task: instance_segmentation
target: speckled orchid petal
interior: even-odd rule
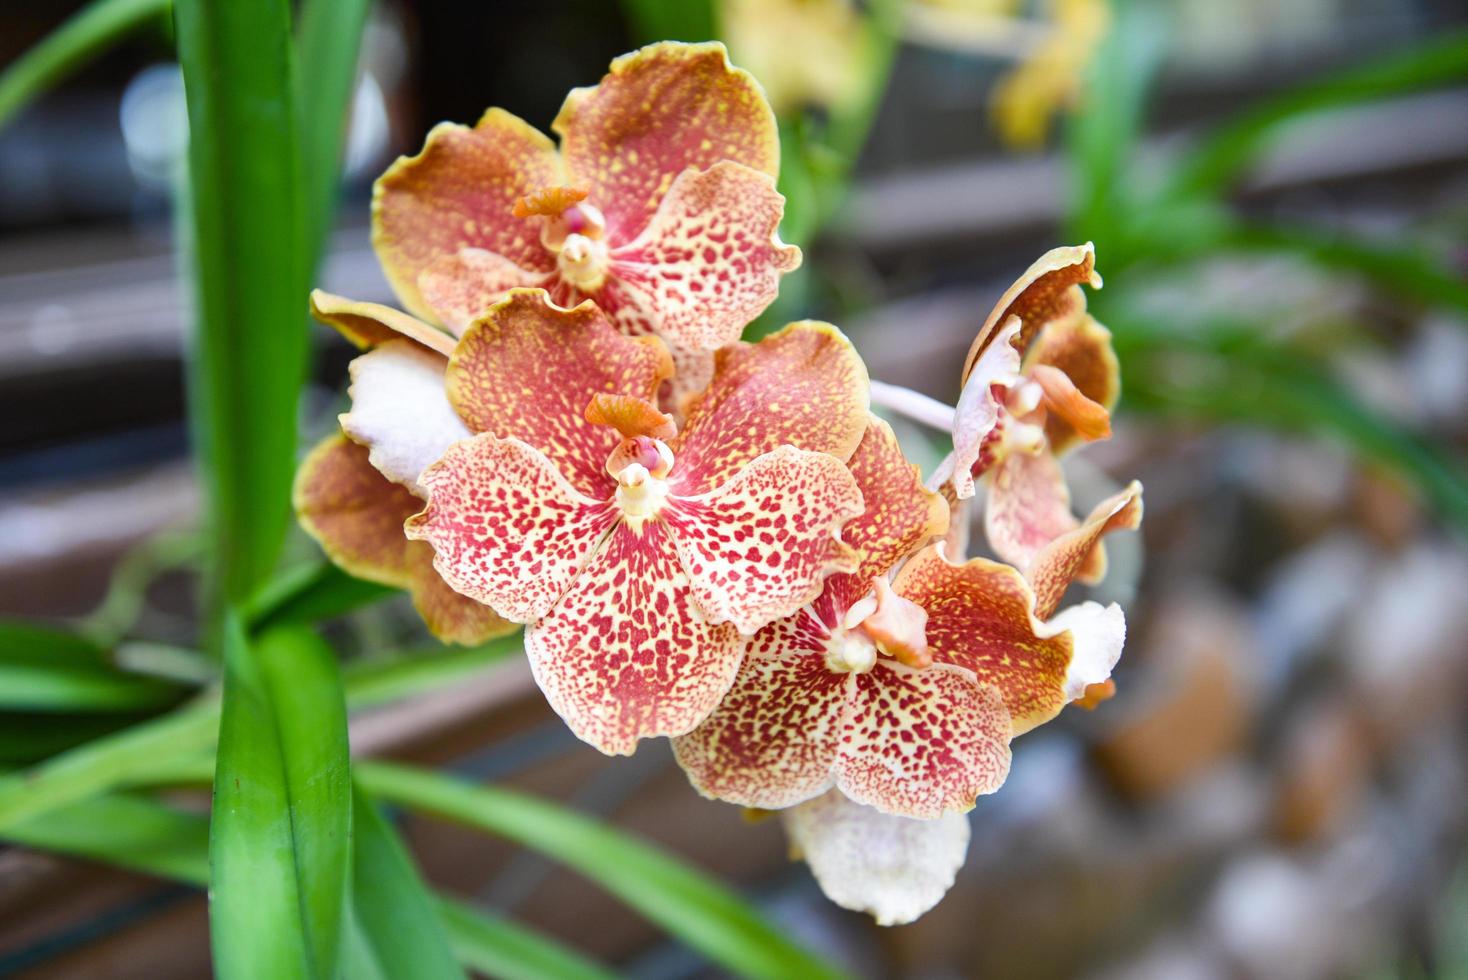
[[[675,757],[701,795],[749,807],[779,810],[812,798],[832,786],[842,724],[852,696],[850,674],[829,670],[824,653],[830,637],[828,627],[805,609],[765,627],[753,637],[735,683],[713,713],[692,732],[672,741]]]
[[[754,459],[721,487],[700,496],[670,498],[661,516],[671,530],[697,602],[713,622],[732,622],[742,633],[751,634],[767,624],[792,613],[818,596],[829,573],[854,571],[858,554],[840,539],[842,525],[863,511],[862,495],[845,464],[829,454],[798,449],[787,445]]]
[[[841,907],[870,914],[879,925],[888,926],[910,923],[936,905],[951,887],[965,859],[970,833],[968,817],[952,812],[936,820],[920,820],[887,814],[854,802],[835,790],[781,814],[794,858],[804,858],[827,897]]]
[[[463,248],[457,252],[439,257],[424,268],[417,280],[420,294],[425,304],[442,324],[456,336],[462,336],[474,319],[482,315],[512,289],[542,286],[554,281],[554,276],[540,271],[526,269],[495,253],[476,248]]]
[[[652,401],[673,368],[665,346],[655,338],[629,338],[617,332],[595,306],[588,302],[568,311],[553,304],[543,290],[516,290],[488,310],[464,335],[450,363],[447,382],[450,400],[471,430],[521,439],[546,455],[577,490],[598,498],[607,496],[615,485],[603,468],[621,438],[614,429],[588,421],[584,411],[595,394],[613,392]]]
[[[983,352],[965,381],[954,414],[953,435],[954,451],[952,462],[951,483],[957,500],[972,498],[975,492],[975,470],[982,472],[986,465],[980,465],[991,436],[999,423],[1007,390],[1019,380],[1020,356],[1011,343],[1020,330],[1019,318],[1010,318],[1001,328],[994,343]]]
[[[310,295],[310,311],[316,319],[334,328],[358,348],[367,349],[392,341],[408,339],[447,358],[453,351],[454,339],[443,331],[395,309],[379,304],[352,300],[316,289]]]
[[[1008,771],[1010,722],[1002,697],[994,687],[979,684],[967,670],[942,664],[917,670],[885,658],[877,659],[866,672],[839,672],[829,667],[829,649],[842,638],[807,609],[763,629],[753,639],[734,686],[704,724],[674,742],[675,757],[702,794],[753,808],[778,809],[807,800],[835,784],[852,797],[891,812],[926,817],[971,807],[976,796],[998,788]]]
[[[517,622],[529,622],[545,615],[576,578],[618,516],[613,504],[584,496],[564,478],[540,451],[517,439],[500,439],[486,433],[458,442],[420,476],[428,498],[427,508],[404,525],[408,538],[427,541],[435,552],[434,564],[440,575],[457,591],[492,607],[501,615]]]
[[[526,647],[534,676],[551,705],[577,736],[607,754],[631,754],[641,738],[681,735],[698,725],[718,704],[732,684],[744,653],[745,641],[731,625],[710,625],[694,604],[667,528],[655,520],[617,525],[575,584],[548,615],[527,630]]]
[[[962,379],[966,383],[978,360],[992,342],[997,328],[1016,315],[1022,322],[1021,330],[1013,342],[1017,350],[1024,351],[1042,328],[1051,321],[1078,315],[1085,307],[1085,298],[1077,284],[1085,283],[1099,289],[1102,281],[1094,268],[1094,247],[1090,244],[1052,249],[1033,263],[1001,297],[978,332],[965,360]]]
[[[650,223],[636,239],[611,251],[611,275],[616,280],[613,318],[628,334],[656,333],[674,347],[712,351],[737,340],[744,327],[768,307],[777,295],[780,277],[800,266],[801,251],[780,241],[777,231],[785,200],[775,189],[773,176],[725,160],[704,171],[686,170],[677,176]],[[643,329],[627,322],[640,319]]]
[[[632,240],[647,226],[676,177],[688,168],[705,169],[727,159],[775,177],[779,170],[779,142],[775,117],[756,81],[748,73],[731,66],[722,43],[692,44],[660,42],[615,59],[599,85],[571,91],[552,126],[562,138],[562,153],[573,180],[605,214],[609,236],[616,245]]]
[[[1120,393],[1120,369],[1109,331],[1087,314],[1053,321],[1042,330],[1026,353],[1024,369],[1028,374],[1042,365],[1061,371],[1080,395],[1109,412],[1114,408]],[[1046,435],[1052,451],[1058,455],[1089,436],[1062,413],[1051,411],[1046,422]]]
[[[340,417],[342,429],[355,441],[369,447],[371,461],[386,477],[424,496],[418,479],[423,470],[440,457],[449,446],[470,434],[449,403],[444,388],[447,361],[442,355],[402,339],[389,341],[354,359],[349,367],[351,410]]]
[[[1054,540],[1075,530],[1080,524],[1070,510],[1070,498],[1063,471],[1054,456],[1048,452],[1031,453],[1016,451],[1008,454],[992,469],[984,516],[984,527],[989,544],[1000,558],[1023,570],[1030,567],[1039,551]]]
[[[367,449],[337,434],[320,442],[302,462],[294,486],[294,505],[303,528],[320,543],[330,560],[357,578],[409,591],[415,606],[433,634],[446,642],[473,645],[518,630],[518,626],[500,618],[488,607],[451,590],[433,568],[433,551],[427,544],[406,538],[402,523],[421,508],[421,501],[406,489],[385,479],[369,461]]]
[[[1116,530],[1132,530],[1140,526],[1143,513],[1142,486],[1134,480],[1127,488],[1097,505],[1079,527],[1056,538],[1039,550],[1025,574],[1037,596],[1036,617],[1046,620],[1058,606],[1069,584],[1076,579],[1088,584],[1096,584],[1105,575],[1106,563],[1103,536]]]
[[[1003,695],[1016,736],[1054,717],[1068,701],[1082,696],[1087,685],[1104,681],[1119,656],[1126,631],[1120,607],[1086,603],[1066,610],[1046,624],[1034,618],[1035,596],[1025,578],[1011,566],[978,558],[957,565],[946,560],[939,546],[930,546],[905,563],[894,581],[894,590],[922,606],[928,612],[927,639],[935,660],[972,670],[980,682],[994,685]]]
[[[434,316],[433,308],[420,291],[419,276],[443,258],[458,255],[462,248],[477,248],[497,255],[528,272],[550,273],[555,267],[554,257],[541,244],[538,225],[513,215],[514,204],[522,197],[540,189],[565,183],[561,161],[551,140],[514,115],[492,107],[473,128],[443,122],[431,131],[420,154],[397,159],[374,185],[372,240],[385,274],[406,308],[420,316]]]
[[[673,474],[675,491],[684,494],[697,494],[724,483],[755,458],[784,444],[848,459],[865,434],[868,415],[868,378],[864,364],[846,337],[831,324],[805,321],[794,323],[756,343],[736,343],[717,351],[715,375],[706,391],[689,409],[687,420],[672,448],[678,462]]]

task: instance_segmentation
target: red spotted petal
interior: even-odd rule
[[[708,797],[762,809],[782,809],[819,795],[833,784],[832,768],[838,754],[842,720],[852,695],[851,675],[828,670],[824,656],[829,634],[827,627],[804,610],[760,630],[753,638],[734,685],[716,709],[699,727],[672,742],[675,756],[697,790]]]
[[[863,437],[867,426],[869,381],[864,365],[845,335],[829,324],[807,321],[794,323],[754,344],[740,342],[717,351],[715,375],[705,393],[691,406],[685,426],[672,447],[677,460],[672,477],[676,493],[701,493],[730,479],[753,459],[785,444],[848,459]]]
[[[365,349],[405,338],[446,357],[453,353],[454,339],[442,331],[404,313],[380,304],[352,300],[316,289],[310,295],[310,311],[316,319],[333,327],[357,347]]]
[[[403,531],[403,521],[418,511],[422,503],[408,490],[387,480],[369,462],[367,449],[337,435],[326,438],[309,453],[299,469],[294,488],[294,503],[302,527],[314,537],[334,563],[356,577],[408,591],[431,631],[443,641],[472,645],[515,631],[519,627],[498,617],[491,608],[450,590],[434,569],[432,548],[421,542],[408,540]]]
[[[1014,343],[1018,351],[1024,351],[1042,328],[1051,321],[1075,316],[1085,309],[1085,297],[1077,284],[1084,283],[1100,289],[1101,281],[1094,268],[1094,247],[1089,243],[1081,246],[1055,248],[1041,256],[1001,297],[978,332],[966,358],[961,380],[966,382],[978,359],[991,342],[997,327],[1007,322],[1010,316],[1018,316],[1022,322],[1022,328]]]
[[[1026,354],[1024,368],[1028,374],[1039,366],[1048,366],[1061,371],[1081,396],[1109,412],[1115,405],[1120,393],[1120,368],[1108,330],[1087,314],[1053,321],[1042,330]],[[1062,413],[1051,412],[1046,421],[1046,436],[1053,452],[1062,453],[1086,436]]]
[[[1104,681],[1119,656],[1126,631],[1119,607],[1085,603],[1067,610],[1046,624],[1034,618],[1035,596],[1021,574],[1008,565],[977,558],[956,566],[943,557],[940,546],[929,546],[899,569],[894,585],[897,592],[922,606],[928,613],[927,637],[934,660],[972,670],[980,682],[996,686],[1003,696],[1016,735],[1053,718],[1068,701],[1083,696],[1086,686]]]
[[[911,923],[938,903],[951,886],[964,862],[970,834],[968,817],[951,812],[936,820],[919,820],[886,814],[847,799],[835,790],[781,814],[791,845],[792,857],[804,857],[826,896],[841,907],[871,914],[879,925],[887,926]]]
[[[685,44],[662,41],[616,59],[599,85],[571,91],[552,127],[562,138],[562,152],[574,183],[589,190],[589,198],[607,217],[609,236],[616,245],[634,239],[649,222],[675,178],[688,168],[705,169],[727,159],[773,176],[778,175],[779,143],[775,117],[756,81],[749,74],[730,65],[722,43]]]
[[[420,316],[433,316],[434,310],[420,291],[419,276],[441,259],[457,255],[464,247],[489,251],[530,272],[551,272],[556,264],[539,240],[539,223],[513,216],[516,201],[542,188],[566,183],[560,159],[551,140],[518,118],[500,109],[489,109],[474,128],[444,122],[432,130],[418,156],[399,158],[374,185],[373,242],[385,273],[405,307]]]
[[[1026,574],[1037,596],[1036,617],[1047,620],[1058,606],[1071,581],[1077,578],[1089,584],[1098,583],[1105,574],[1106,561],[1102,537],[1112,531],[1135,529],[1140,526],[1143,510],[1141,483],[1134,481],[1126,489],[1097,505],[1079,528],[1053,539],[1037,553]]]
[[[353,360],[350,366],[352,408],[340,418],[343,430],[354,440],[370,448],[372,464],[389,479],[423,495],[417,479],[424,469],[443,455],[449,446],[471,434],[450,405],[444,389],[447,362],[442,355],[402,339],[390,340]]]
[[[932,820],[947,811],[971,809],[977,796],[994,792],[1003,784],[1010,766],[1010,719],[1002,694],[992,685],[980,683],[968,671],[943,664],[917,669],[883,658],[871,672],[855,675],[855,695],[842,727],[841,749],[836,764],[837,786],[851,799],[893,814]]]
[[[1008,454],[993,470],[985,511],[985,531],[990,545],[999,557],[1021,569],[1028,569],[1039,551],[1054,540],[1075,530],[1080,524],[1070,511],[1070,497],[1063,473],[1054,456],[1045,451],[1035,454],[1018,451]]]
[[[768,307],[777,295],[780,277],[800,265],[800,249],[780,242],[777,231],[785,200],[775,189],[773,176],[725,160],[704,171],[686,170],[677,176],[652,221],[636,239],[612,251],[612,274],[616,279],[616,320],[642,319],[647,330],[628,329],[628,333],[654,332],[676,348],[714,350],[737,340],[744,327]]]
[[[555,279],[555,275],[524,268],[496,253],[476,248],[463,248],[457,252],[439,257],[423,269],[417,280],[422,299],[439,321],[457,336],[461,336],[473,320],[485,314],[489,307],[501,300],[514,288],[543,286]]]
[[[606,754],[631,754],[641,738],[680,735],[696,727],[717,705],[732,684],[744,653],[745,641],[732,627],[710,625],[692,602],[686,579],[666,528],[657,521],[646,521],[635,531],[629,524],[618,524],[589,565],[549,615],[527,629],[526,647],[534,675],[551,705],[577,735]]]
[[[710,493],[691,498],[671,497],[661,515],[671,529],[695,598],[713,622],[731,622],[746,635],[799,609],[820,594],[827,574],[855,569],[857,555],[840,540],[841,525],[863,511],[862,496],[845,464],[831,455],[784,446],[754,460],[727,483]]]
[[[448,369],[449,398],[471,430],[520,439],[544,453],[579,491],[599,498],[609,495],[614,485],[603,467],[622,438],[611,428],[593,423],[584,418],[587,405],[597,393],[625,394],[646,400],[655,400],[661,383],[672,371],[667,349],[655,338],[629,338],[618,333],[591,302],[567,311],[554,305],[542,290],[516,290],[477,320],[463,336]]]
[[[618,516],[613,503],[591,499],[578,492],[542,453],[521,441],[482,434],[455,444],[419,478],[429,497],[426,509],[406,522],[407,536],[429,542],[433,546],[437,571],[457,591],[490,606],[507,619],[526,623],[545,615],[580,572]]]

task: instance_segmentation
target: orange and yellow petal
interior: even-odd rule
[[[380,304],[351,300],[316,288],[310,295],[310,312],[319,321],[333,327],[355,346],[364,349],[372,348],[391,341],[407,339],[446,357],[453,353],[454,338],[435,327],[402,312]]]
[[[840,751],[834,768],[838,787],[848,798],[892,814],[931,820],[949,811],[965,812],[972,807],[977,796],[995,792],[1009,773],[1011,724],[1003,696],[994,686],[980,682],[966,670],[940,663],[920,669],[882,658],[870,672],[855,675],[855,688],[850,710],[843,720]]]
[[[665,346],[655,338],[631,338],[618,333],[590,301],[568,310],[554,305],[543,290],[516,290],[474,322],[461,339],[447,371],[449,398],[470,430],[520,439],[544,453],[577,490],[598,497],[609,495],[614,484],[603,468],[621,438],[614,429],[587,421],[584,413],[593,396],[603,393],[628,395],[650,401],[656,399],[661,382],[672,373],[671,361]]]
[[[317,540],[332,562],[358,578],[409,591],[418,610],[434,635],[444,641],[472,645],[515,631],[519,627],[497,616],[491,608],[450,590],[433,568],[433,551],[428,545],[406,538],[402,522],[420,509],[421,503],[409,490],[386,479],[369,462],[367,449],[337,434],[320,442],[303,460],[294,485],[294,505],[303,528]]]
[[[545,187],[564,184],[562,164],[552,141],[516,116],[499,109],[489,109],[473,128],[446,122],[433,128],[418,156],[398,158],[374,185],[373,214],[373,244],[388,280],[407,309],[420,316],[432,316],[434,312],[420,291],[419,276],[443,257],[457,255],[462,248],[474,248],[492,252],[527,271],[551,272],[555,261],[539,240],[539,223],[514,216],[516,201]]]
[[[790,841],[792,857],[805,859],[826,897],[841,907],[870,914],[880,926],[900,925],[913,921],[937,904],[952,885],[965,860],[970,830],[967,816],[950,812],[936,820],[921,820],[887,814],[847,799],[839,790],[834,790],[782,813],[782,820]]]
[[[648,520],[636,528],[619,523],[573,585],[549,613],[527,630],[526,647],[534,676],[551,705],[577,736],[607,754],[631,754],[641,738],[681,735],[696,727],[718,704],[733,683],[747,643],[731,625],[711,625],[694,605],[687,580],[665,525]]]
[[[965,500],[975,495],[975,476],[987,469],[989,462],[985,456],[1001,419],[1001,413],[1009,388],[1019,380],[1020,356],[1011,343],[1020,330],[1020,319],[1012,318],[1004,323],[992,344],[985,349],[964,381],[954,417],[951,483],[956,499]]]
[[[865,366],[848,339],[831,324],[806,321],[794,323],[756,343],[737,342],[716,352],[714,376],[705,392],[691,405],[685,427],[671,447],[678,461],[672,473],[676,492],[687,494],[701,493],[727,481],[755,458],[785,444],[848,459],[863,438],[869,415],[869,380]]]
[[[615,59],[599,85],[571,91],[552,126],[562,139],[562,154],[573,182],[589,191],[588,197],[606,216],[609,239],[616,245],[632,240],[647,226],[677,176],[689,168],[704,170],[726,159],[775,177],[779,171],[779,141],[775,117],[757,82],[747,73],[730,65],[723,44],[660,42]]]
[[[1095,269],[1094,247],[1089,244],[1056,248],[1041,256],[1001,297],[978,332],[966,358],[961,380],[966,382],[977,361],[992,341],[997,328],[1016,315],[1021,321],[1021,329],[1014,342],[1016,349],[1023,352],[1043,327],[1052,321],[1079,315],[1085,309],[1085,297],[1078,285],[1084,283],[1100,289],[1101,280]]]
[[[585,497],[563,477],[540,451],[518,440],[482,434],[455,444],[419,478],[429,500],[425,509],[406,523],[407,537],[428,542],[435,552],[434,564],[440,575],[457,591],[494,608],[502,617],[524,623],[543,617],[577,577],[618,517],[612,504]]]
[[[1142,486],[1134,480],[1127,488],[1097,505],[1079,527],[1052,540],[1036,554],[1025,574],[1037,596],[1036,617],[1046,620],[1057,607],[1070,583],[1077,578],[1088,584],[1098,583],[1104,575],[1106,565],[1103,536],[1116,530],[1133,530],[1140,526],[1143,513]]]
[[[713,713],[693,731],[673,741],[674,755],[696,789],[705,796],[748,807],[779,810],[815,797],[833,785],[833,767],[838,752],[843,720],[851,697],[851,674],[835,673],[827,667],[824,652],[830,635],[825,625],[803,609],[764,628],[753,637],[735,683]]]
[[[1109,331],[1088,315],[1053,321],[1040,332],[1026,354],[1024,368],[1026,374],[1041,366],[1048,366],[1061,371],[1080,395],[1108,412],[1115,407],[1120,394],[1120,368]],[[1061,453],[1083,439],[1098,437],[1083,431],[1076,423],[1085,419],[1068,419],[1065,413],[1052,410],[1046,420],[1046,434],[1053,453]],[[1086,414],[1095,415],[1093,410],[1085,409]]]
[[[1036,555],[1052,541],[1075,530],[1080,524],[1070,510],[1070,496],[1062,469],[1053,455],[1043,450],[1033,454],[1021,451],[1010,452],[994,467],[985,504],[984,524],[987,541],[999,557],[1023,570],[1029,569]]]
[[[423,301],[436,318],[456,336],[461,336],[473,320],[482,315],[495,303],[503,299],[511,289],[541,286],[555,277],[544,272],[525,269],[496,253],[477,248],[464,248],[433,260],[418,276],[418,288]]]
[[[1022,733],[1054,717],[1067,702],[1083,696],[1087,686],[1104,681],[1119,656],[1126,631],[1120,607],[1085,603],[1064,611],[1046,624],[1034,618],[1035,595],[1021,574],[1008,565],[977,558],[955,565],[942,556],[941,546],[931,546],[905,563],[894,581],[895,591],[922,606],[928,613],[927,638],[934,660],[972,670],[980,682],[995,686],[1003,696],[1015,735]]]
[[[731,622],[743,634],[752,634],[773,621],[791,614],[820,595],[827,575],[855,570],[857,554],[840,539],[842,525],[863,511],[862,494],[843,462],[828,454],[803,450],[785,445],[752,461],[728,482],[703,496],[670,498],[661,515],[670,528],[696,601],[713,622]]]
[[[780,241],[777,230],[785,204],[770,175],[725,160],[704,171],[686,170],[677,176],[650,223],[637,238],[611,252],[617,320],[640,319],[646,327],[628,333],[656,333],[677,349],[714,350],[737,340],[744,328],[775,300],[781,276],[800,266],[801,250]]]
[[[471,435],[451,406],[444,390],[447,360],[441,355],[405,340],[388,341],[353,360],[349,367],[351,410],[339,418],[344,432],[355,441],[368,447],[372,464],[389,479],[423,495],[417,477],[454,443]]]

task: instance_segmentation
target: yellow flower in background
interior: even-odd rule
[[[806,106],[840,109],[863,93],[863,67],[867,59],[868,25],[851,0],[721,0],[718,7],[721,34],[737,62],[759,79],[775,111],[781,116]]]
[[[1034,148],[1043,143],[1053,117],[1060,111],[1073,105],[1079,93],[1082,73],[1105,34],[1111,18],[1105,0],[1053,0],[1050,17],[1051,27],[1043,42],[997,85],[991,99],[991,111],[1000,136],[1013,147]]]

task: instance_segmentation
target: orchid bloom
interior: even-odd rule
[[[1014,568],[980,558],[954,565],[931,540],[944,532],[947,513],[940,496],[925,490],[886,424],[873,418],[849,465],[868,509],[845,527],[844,539],[861,557],[855,573],[831,576],[815,603],[757,633],[730,693],[702,725],[674,742],[675,756],[702,794],[751,807],[782,810],[836,788],[850,799],[895,815],[929,819],[971,808],[977,796],[998,789],[1008,772],[1010,738],[1051,718],[1093,684],[1103,682],[1120,654],[1125,629],[1120,607],[1085,603],[1052,617]]]
[[[618,330],[631,335],[657,334],[669,344],[678,367],[672,408],[704,385],[712,369],[712,351],[737,340],[743,328],[774,300],[781,275],[799,266],[800,249],[783,244],[776,233],[785,201],[775,188],[780,153],[775,116],[753,76],[730,65],[723,45],[662,42],[619,57],[599,85],[572,90],[552,125],[561,147],[511,113],[492,107],[473,128],[445,123],[432,129],[420,154],[397,160],[375,184],[372,239],[387,277],[407,310],[459,334],[484,310],[516,287],[543,287],[562,308],[592,298]]]
[[[400,456],[428,505],[405,525],[408,538],[432,545],[436,570],[452,588],[526,628],[526,648],[534,676],[552,705],[577,735],[610,755],[631,753],[640,738],[682,734],[700,723],[727,691],[744,657],[747,636],[816,598],[828,574],[853,570],[856,555],[840,538],[841,525],[864,510],[861,494],[845,464],[863,435],[867,398],[865,368],[844,336],[827,324],[797,322],[755,344],[734,344],[719,351],[714,377],[680,428],[652,402],[672,368],[661,340],[621,335],[593,303],[563,310],[541,290],[514,290],[467,329],[436,385],[469,437],[429,448],[411,422],[408,352],[390,343],[357,360],[359,365],[383,354],[371,392],[365,369],[355,373],[353,414],[384,420],[369,442],[385,466]]]

